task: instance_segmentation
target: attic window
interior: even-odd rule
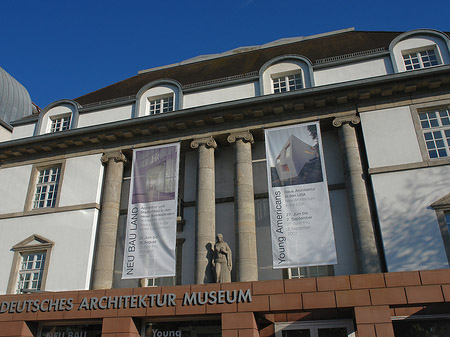
[[[152,115],[167,112],[169,112],[174,110],[174,99],[173,95],[168,95],[170,96],[166,96],[155,99],[149,99],[149,114]]]
[[[438,65],[439,63],[434,49],[426,49],[428,50],[416,51],[409,53],[403,54],[404,63],[406,70],[412,70],[416,69],[425,68]]]
[[[278,93],[302,89],[303,86],[302,81],[301,73],[297,72],[298,73],[285,74],[280,76],[280,74],[276,74],[272,76],[273,92],[274,93]]]
[[[70,128],[71,116],[69,115],[60,117],[52,118],[51,119],[51,123],[50,132],[52,133],[67,130]]]

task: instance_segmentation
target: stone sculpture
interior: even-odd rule
[[[214,254],[212,263],[214,267],[215,271],[215,279],[217,283],[231,282],[232,258],[232,253],[230,248],[227,243],[223,239],[223,234],[217,234],[216,241],[214,248]]]

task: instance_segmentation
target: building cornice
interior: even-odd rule
[[[292,120],[309,117],[315,119],[333,118],[345,114],[359,106],[382,100],[391,100],[395,97],[425,95],[433,90],[448,91],[450,83],[450,65],[444,65],[411,72],[406,72],[359,80],[310,88],[279,94],[268,95],[192,108],[157,115],[147,116],[115,122],[14,140],[0,143],[0,159],[2,163],[12,161],[25,160],[29,157],[55,155],[72,151],[76,152],[95,149],[124,148],[131,148],[138,144],[160,141],[189,139],[194,134],[206,134],[218,130],[228,130],[267,124],[276,121],[283,121],[287,124]]]

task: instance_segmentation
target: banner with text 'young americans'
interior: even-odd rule
[[[268,185],[272,242],[273,268],[283,268],[326,265],[336,264],[337,260],[327,182],[323,154],[319,122],[308,123],[265,130]]]

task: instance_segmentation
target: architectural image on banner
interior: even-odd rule
[[[337,260],[330,206],[319,126],[318,122],[265,130],[270,212],[273,264],[274,269],[285,268],[337,264]]]
[[[179,163],[179,144],[168,145],[134,150],[129,207],[129,212],[127,220],[127,228],[122,279],[165,277],[175,275],[176,218],[177,212],[178,171]]]

